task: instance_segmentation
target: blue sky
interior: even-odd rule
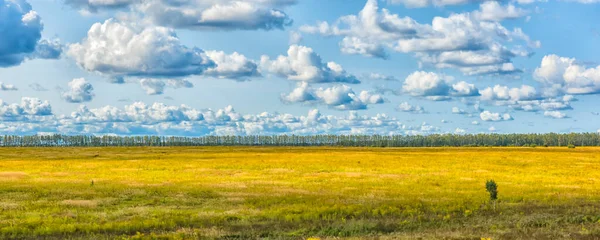
[[[387,0],[185,0],[176,2],[167,0],[0,0],[0,134],[45,134],[49,133],[138,135],[147,134],[195,136],[201,135],[298,134],[401,134],[466,133],[599,132],[600,63],[598,43],[600,39],[600,3],[595,0],[561,1],[517,0],[513,1]]]

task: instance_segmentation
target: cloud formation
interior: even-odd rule
[[[291,45],[287,52],[287,56],[280,55],[275,59],[271,60],[268,56],[264,55],[261,58],[261,66],[264,70],[280,77],[292,80],[316,83],[337,82],[355,84],[360,82],[355,76],[347,73],[342,67],[342,66],[334,62],[323,63],[322,59],[318,54],[314,52],[312,48],[296,45]]]
[[[140,18],[145,22],[160,26],[198,30],[260,30],[283,29],[292,24],[291,18],[281,9],[291,5],[296,4],[297,0],[221,0],[217,1],[211,0],[180,0],[176,1],[160,0],[65,0],[67,5],[89,12],[97,12],[103,10],[130,10],[132,15]]]
[[[276,135],[285,134],[308,135],[334,133],[343,134],[380,134],[384,135],[395,134],[408,135],[440,133],[440,129],[436,127],[425,123],[413,126],[404,124],[392,117],[382,114],[372,116],[360,115],[356,111],[351,111],[345,116],[322,115],[317,109],[310,110],[307,115],[302,116],[280,113],[241,114],[235,111],[231,106],[221,109],[214,110],[210,109],[201,110],[192,108],[185,105],[175,106],[170,106],[163,103],[146,104],[138,102],[119,108],[112,106],[108,106],[97,108],[89,108],[83,105],[70,114],[60,116],[52,115],[50,105],[37,99],[24,98],[21,104],[7,104],[0,100],[0,116],[4,121],[17,117],[24,118],[24,121],[7,121],[0,125],[0,134],[35,134],[39,132],[50,133],[75,134],[102,134],[135,135],[144,134],[173,136],[238,135]]]
[[[18,65],[27,59],[39,58],[50,59],[54,59],[60,57],[61,51],[59,42],[52,42],[45,40],[41,40],[43,27],[41,19],[37,12],[33,10],[30,4],[24,0],[0,0],[0,34],[1,38],[0,45],[0,67],[9,67]]]
[[[600,65],[595,67],[589,68],[581,64],[579,64],[575,58],[568,58],[555,55],[544,56],[539,67],[535,69],[534,76],[535,79],[544,85],[545,89],[544,90],[546,95],[553,96],[565,94],[595,94],[600,93]]]
[[[506,113],[505,114],[495,113],[488,111],[484,111],[480,113],[480,119],[483,121],[495,121],[493,122],[500,121],[508,121],[513,120],[512,116],[510,114]]]
[[[68,89],[61,94],[62,98],[66,101],[72,103],[77,103],[88,102],[92,100],[95,95],[94,95],[93,91],[94,89],[91,83],[89,83],[86,79],[82,78],[74,79],[68,83]]]
[[[215,67],[215,63],[199,48],[189,48],[181,44],[180,40],[172,29],[161,27],[145,27],[130,23],[124,23],[111,18],[102,23],[95,23],[88,32],[87,37],[80,42],[69,46],[67,54],[75,60],[77,64],[87,71],[100,73],[117,79],[129,76],[140,77],[177,77],[193,75],[200,75],[209,68]]]
[[[472,84],[462,81],[452,85],[453,78],[448,76],[437,74],[432,72],[418,71],[411,74],[406,78],[402,87],[403,91],[413,96],[427,97],[428,99],[435,100],[445,100],[452,96],[463,97],[475,96],[479,95],[478,89]]]
[[[520,28],[508,29],[498,22],[503,19],[522,16],[525,12],[512,6],[504,7],[491,3],[485,3],[480,10],[470,13],[451,14],[447,17],[434,17],[431,24],[422,24],[409,17],[403,17],[392,13],[387,9],[380,9],[377,0],[368,0],[364,8],[356,15],[343,16],[333,23],[320,22],[313,26],[304,25],[300,28],[303,32],[328,36],[338,36],[342,37],[340,44],[341,51],[350,54],[359,54],[371,57],[388,59],[387,49],[402,53],[410,53],[417,57],[422,65],[429,65],[439,68],[455,68],[467,75],[496,74],[509,74],[522,72],[512,64],[512,58],[529,56],[533,53],[527,48],[536,48],[540,46],[540,42],[531,40]]]
[[[336,85],[329,88],[322,88],[314,89],[307,82],[302,82],[291,92],[287,94],[282,94],[281,99],[284,103],[310,103],[323,104],[338,110],[357,110],[366,109],[368,105],[375,104],[381,104],[385,102],[383,96],[366,91],[362,91],[357,94],[349,86],[343,85]]]

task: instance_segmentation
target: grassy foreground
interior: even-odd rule
[[[367,238],[390,239],[596,239],[600,238],[600,148],[395,148],[254,148],[232,147],[190,148],[0,148],[0,239],[13,238],[80,239],[149,238],[208,239],[305,239],[309,237],[362,239]],[[499,200],[492,205],[484,186],[487,179],[494,179],[499,185]]]

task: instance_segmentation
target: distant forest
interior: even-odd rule
[[[0,136],[0,146],[7,147],[93,147],[116,146],[329,146],[352,147],[431,147],[494,146],[600,146],[600,133],[572,133],[566,134],[548,133],[546,134],[469,134],[465,135],[447,134],[420,136],[410,136],[396,135],[392,136],[372,135],[319,135],[303,136],[289,135],[267,136],[213,136],[191,137],[153,136],[87,136],[57,135],[14,136],[8,135]]]

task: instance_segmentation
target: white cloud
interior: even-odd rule
[[[474,125],[478,125],[481,124],[477,121],[472,121],[471,124]]]
[[[68,87],[69,87],[66,91],[62,92],[62,97],[65,101],[73,103],[78,103],[91,101],[94,96],[93,90],[94,90],[92,84],[87,81],[83,78],[74,79],[68,83]]]
[[[200,75],[207,69],[215,66],[214,62],[210,60],[202,50],[195,48],[189,48],[181,44],[175,32],[171,29],[160,27],[144,27],[133,24],[120,22],[110,18],[103,23],[95,23],[89,30],[86,38],[80,43],[70,44],[67,53],[84,69],[91,72],[96,72],[116,78],[121,78],[125,76],[166,77],[196,75]]]
[[[545,117],[555,118],[556,119],[560,119],[567,118],[567,115],[559,111],[545,111],[544,114]]]
[[[485,89],[480,91],[481,97],[482,100],[489,101],[503,100],[508,101],[516,101],[533,100],[541,98],[541,96],[534,87],[527,85],[523,85],[518,88],[510,88],[506,86],[499,85],[495,85],[493,88],[489,87]]]
[[[524,15],[524,11],[511,5],[505,7],[486,2],[479,11],[471,13],[452,14],[447,17],[434,17],[431,24],[422,24],[409,17],[403,17],[392,13],[387,9],[380,9],[377,0],[368,0],[364,8],[356,15],[343,16],[333,23],[320,22],[313,26],[304,25],[299,29],[306,33],[319,34],[325,36],[337,36],[341,37],[340,47],[342,52],[350,54],[359,54],[371,57],[388,58],[386,51],[390,49],[397,52],[413,54],[420,60],[420,64],[440,68],[455,68],[468,75],[491,74],[509,74],[522,72],[512,64],[512,59],[518,57],[529,57],[532,53],[529,48],[540,47],[540,42],[531,40],[519,27],[509,30],[497,21],[507,18],[513,18]]]
[[[545,85],[545,95],[554,96],[562,94],[593,94],[600,93],[600,66],[596,66],[595,68],[588,68],[585,66],[580,64],[573,58],[560,57],[556,55],[548,55],[543,58],[540,66],[535,70],[534,75],[535,79]]]
[[[487,130],[490,132],[495,132],[498,130],[493,126],[492,126]]]
[[[285,12],[279,9],[295,4],[298,0],[183,0],[173,1],[151,0],[140,1],[136,0],[66,0],[66,3],[87,13],[93,13],[102,10],[133,10],[133,17],[141,18],[140,21],[162,26],[200,30],[251,30],[262,29],[266,30],[277,29],[282,29],[287,26],[291,25],[292,21]]]
[[[425,113],[425,111],[423,107],[409,104],[408,102],[402,102],[397,108],[397,110],[404,112],[417,113]]]
[[[48,101],[41,101],[40,99],[27,97],[22,97],[20,104],[12,103],[14,104],[9,104],[0,99],[0,115],[5,121],[7,117],[8,118],[17,118],[23,116],[44,116],[52,114],[52,110],[51,106]]]
[[[431,100],[445,100],[450,96],[460,96],[465,97],[478,95],[478,89],[472,84],[467,83],[463,81],[452,85],[449,83],[454,79],[451,77],[430,72],[418,71],[411,74],[406,78],[402,88],[403,91],[412,95],[413,96],[418,96],[427,97]]]
[[[228,55],[221,51],[206,51],[205,53],[211,60],[215,62],[217,66],[209,68],[205,71],[204,75],[209,76],[220,78],[225,78],[237,80],[244,80],[250,77],[256,77],[260,76],[257,64],[253,61],[248,59],[243,55],[236,52],[230,55]]]
[[[480,117],[482,121],[508,121],[513,120],[512,116],[511,115],[507,113],[503,114],[497,113],[493,113],[489,111],[484,111],[480,113]]]
[[[19,89],[15,86],[11,84],[5,84],[2,82],[0,82],[0,91],[15,91]]]
[[[493,21],[498,22],[507,19],[514,19],[519,18],[524,16],[529,12],[525,10],[517,7],[512,4],[508,4],[503,6],[499,3],[495,1],[488,1],[480,4],[480,10],[473,12],[474,17],[486,21]]]
[[[267,71],[281,77],[291,80],[311,82],[317,83],[330,82],[357,83],[361,82],[354,76],[349,74],[338,64],[334,62],[323,63],[321,57],[308,47],[296,45],[291,45],[287,52],[287,56],[278,56],[276,59],[272,60],[264,54],[261,58],[261,67]]]
[[[372,116],[360,115],[356,111],[351,111],[345,116],[324,115],[315,109],[309,111],[307,115],[299,116],[283,113],[239,114],[231,106],[221,109],[214,110],[210,109],[199,110],[184,105],[178,106],[171,106],[161,103],[147,104],[136,102],[121,108],[110,106],[91,108],[82,105],[79,109],[68,115],[54,116],[51,112],[49,104],[35,99],[24,99],[21,104],[6,104],[0,100],[0,116],[4,121],[0,125],[0,134],[35,134],[39,133],[84,134],[146,135],[189,136],[224,135],[272,135],[289,134],[304,135],[327,134],[374,134],[389,135],[393,134],[412,135],[440,133],[439,128],[425,123],[414,126],[404,124],[396,119],[385,114],[377,114]],[[28,121],[11,121],[11,119],[25,119]]]
[[[362,91],[358,94],[353,91],[349,86],[343,85],[336,85],[329,88],[323,88],[313,89],[307,82],[300,82],[297,87],[288,94],[282,94],[281,98],[284,103],[312,103],[323,104],[339,110],[355,110],[366,109],[368,105],[377,104],[381,104],[385,102],[384,98],[381,95],[372,93],[368,91]]]

